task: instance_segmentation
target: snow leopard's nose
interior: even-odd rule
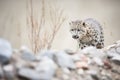
[[[73,35],[72,38],[77,39],[80,37],[77,35]]]

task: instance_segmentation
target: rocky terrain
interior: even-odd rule
[[[97,49],[93,47],[88,47],[82,50],[77,50],[79,51],[74,52],[70,50],[57,51],[53,50],[44,50],[39,53],[35,55],[29,49],[25,47],[23,47],[20,49],[13,49],[11,45],[7,40],[1,39],[0,40],[0,80],[120,80],[120,41],[115,42],[113,45],[108,46],[103,49]]]

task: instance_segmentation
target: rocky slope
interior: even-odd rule
[[[76,52],[74,52],[70,50],[59,51],[51,50],[44,50],[39,53],[36,55],[33,54],[30,50],[25,47],[21,47],[23,48],[17,50],[13,49],[12,48],[11,44],[7,41],[3,39],[0,39],[0,80],[120,80],[120,41],[118,41],[112,45],[109,46],[104,48],[105,49],[97,49],[93,47],[88,47],[82,50],[80,50]]]

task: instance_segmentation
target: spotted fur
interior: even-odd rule
[[[72,37],[77,40],[80,48],[82,49],[88,46],[94,46],[99,49],[103,48],[104,46],[104,42],[103,29],[101,25],[95,20],[91,18],[90,18],[83,20],[79,20],[73,21],[69,23],[70,25],[70,30],[72,34]]]

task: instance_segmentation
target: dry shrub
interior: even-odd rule
[[[50,21],[52,25],[47,26],[51,28],[51,31],[47,32],[46,27],[45,29],[46,22],[49,20],[45,19],[46,10],[45,12],[46,8],[45,10],[46,6],[45,5],[45,0],[40,0],[42,1],[41,4],[42,8],[41,6],[41,13],[40,20],[36,20],[34,16],[34,11],[33,0],[29,0],[27,3],[27,7],[26,7],[28,15],[27,13],[27,15],[26,22],[27,20],[27,25],[29,32],[28,30],[29,34],[29,38],[31,46],[33,52],[36,53],[43,49],[51,49],[53,41],[54,41],[56,35],[62,26],[62,25],[65,21],[66,19],[63,14],[63,10],[57,9],[56,9],[53,7],[49,6],[49,11]]]

